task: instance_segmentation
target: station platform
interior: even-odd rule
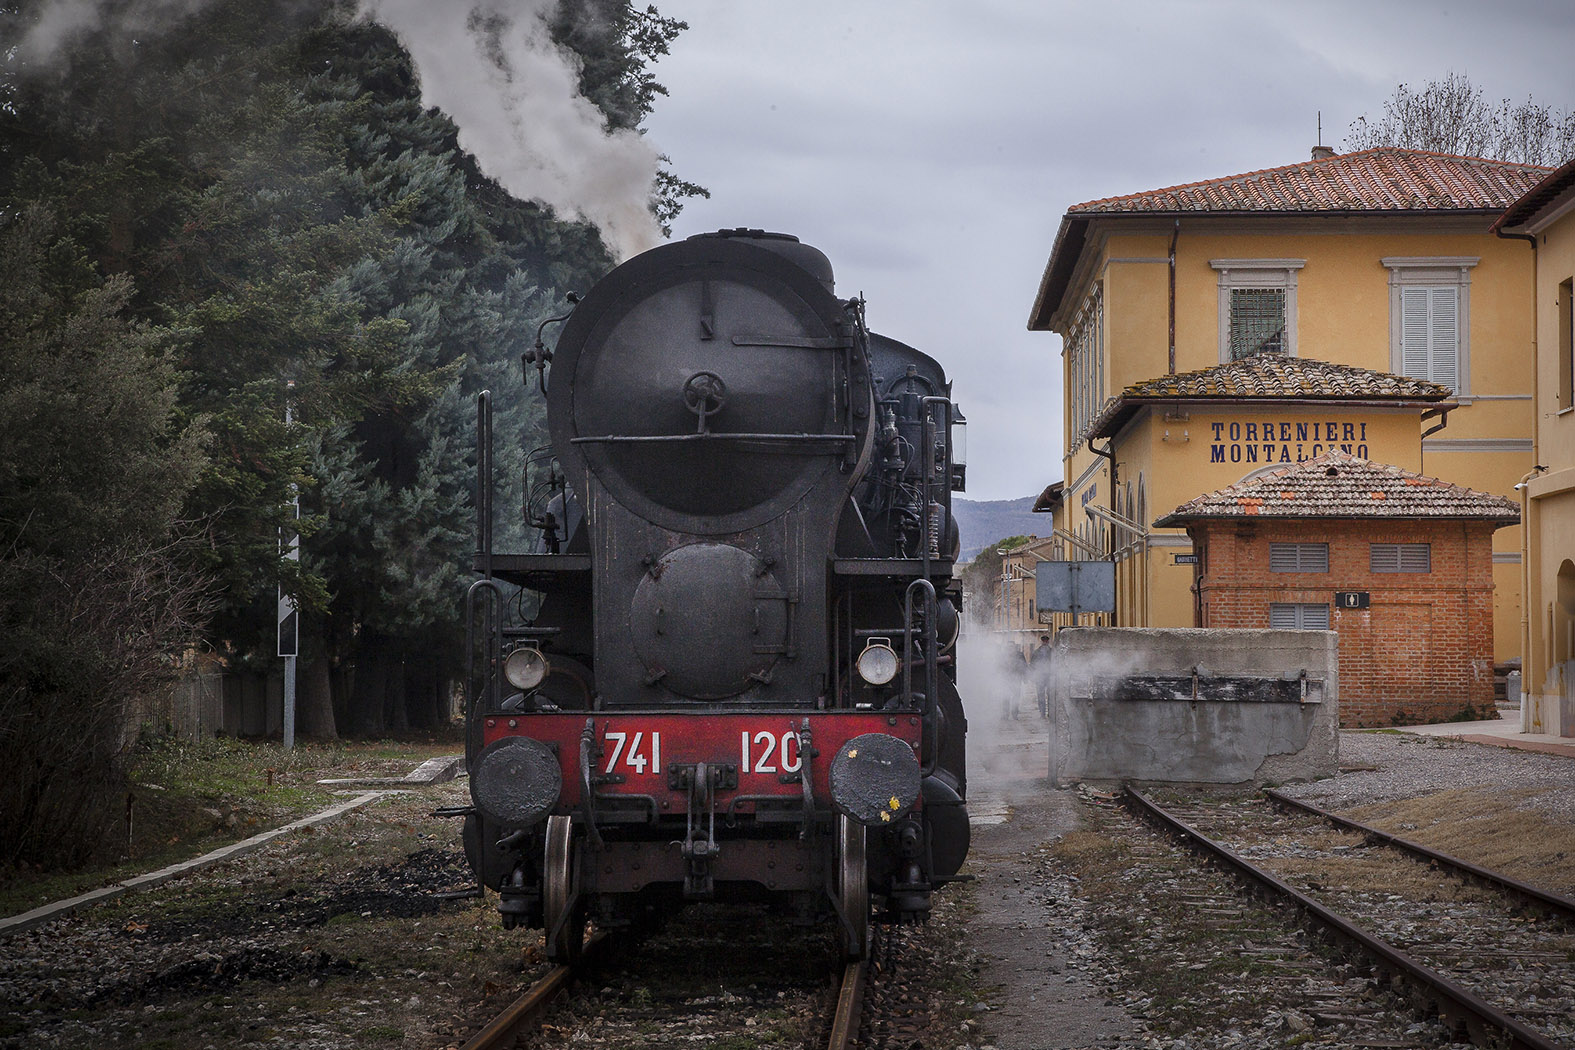
[[[1575,758],[1575,738],[1521,732],[1519,710],[1506,708],[1500,710],[1500,717],[1492,720],[1395,727],[1400,731],[1420,735],[1450,737],[1470,742]]]

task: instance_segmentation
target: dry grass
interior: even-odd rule
[[[1130,866],[1130,850],[1126,843],[1098,832],[1079,830],[1066,833],[1054,843],[1050,851],[1052,856],[1077,872],[1080,878],[1096,880],[1119,873]]]
[[[123,796],[117,798],[117,809],[132,816],[106,837],[95,861],[72,870],[52,871],[24,865],[0,865],[0,915],[14,914],[207,852],[329,806],[338,800],[335,786],[317,784],[318,779],[405,775],[427,758],[464,751],[462,741],[445,734],[400,741],[301,742],[289,753],[273,742],[208,739],[192,742],[168,738],[138,745]]]
[[[1367,894],[1398,895],[1409,902],[1424,903],[1447,903],[1495,899],[1492,894],[1395,853],[1377,852],[1369,856],[1304,858],[1300,857],[1280,858],[1259,862],[1284,879],[1320,891],[1334,891]]]
[[[1444,852],[1558,893],[1575,897],[1575,826],[1551,820],[1546,814],[1520,804],[1543,793],[1538,789],[1510,789],[1461,788],[1413,799],[1377,804],[1349,811],[1345,815]]]

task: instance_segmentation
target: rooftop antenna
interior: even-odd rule
[[[1320,147],[1322,145],[1321,132],[1321,110],[1317,111],[1317,143]]]

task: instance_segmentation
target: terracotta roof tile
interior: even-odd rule
[[[1334,450],[1303,462],[1263,474],[1191,500],[1154,522],[1156,527],[1177,527],[1196,519],[1262,518],[1399,518],[1484,520],[1506,525],[1519,522],[1519,507],[1514,501]]]
[[[1379,148],[1072,205],[1062,217],[1029,319],[1030,330],[1054,329],[1075,268],[1086,246],[1090,224],[1103,217],[1152,215],[1221,214],[1239,216],[1360,212],[1375,215],[1426,212],[1502,213],[1551,174],[1547,167],[1397,148]]]
[[[1249,212],[1302,211],[1501,210],[1507,208],[1551,172],[1547,167],[1394,148],[1379,148],[1279,167],[1077,204],[1068,209],[1068,215],[1141,212]]]
[[[1088,432],[1098,437],[1113,432],[1145,401],[1198,399],[1328,401],[1384,400],[1438,402],[1453,396],[1449,388],[1436,383],[1357,367],[1274,353],[1262,353],[1235,361],[1185,373],[1164,375],[1129,386],[1108,401],[1092,421]]]

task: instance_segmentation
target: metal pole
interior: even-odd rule
[[[296,682],[296,671],[299,631],[298,609],[294,600],[289,600],[291,622],[290,627],[294,636],[286,646],[282,624],[280,634],[281,647],[284,651],[284,662],[282,746],[285,751],[293,750],[295,732]],[[294,525],[284,552],[284,558],[299,561],[299,533]],[[294,381],[286,381],[285,421],[287,430],[293,425],[293,408],[292,401]],[[299,519],[299,493],[293,482],[291,488],[291,504],[294,519]],[[285,602],[281,600],[281,615]]]
[[[296,669],[297,657],[288,655],[285,659],[283,709],[283,747],[287,752],[293,749],[295,730],[296,682]]]

